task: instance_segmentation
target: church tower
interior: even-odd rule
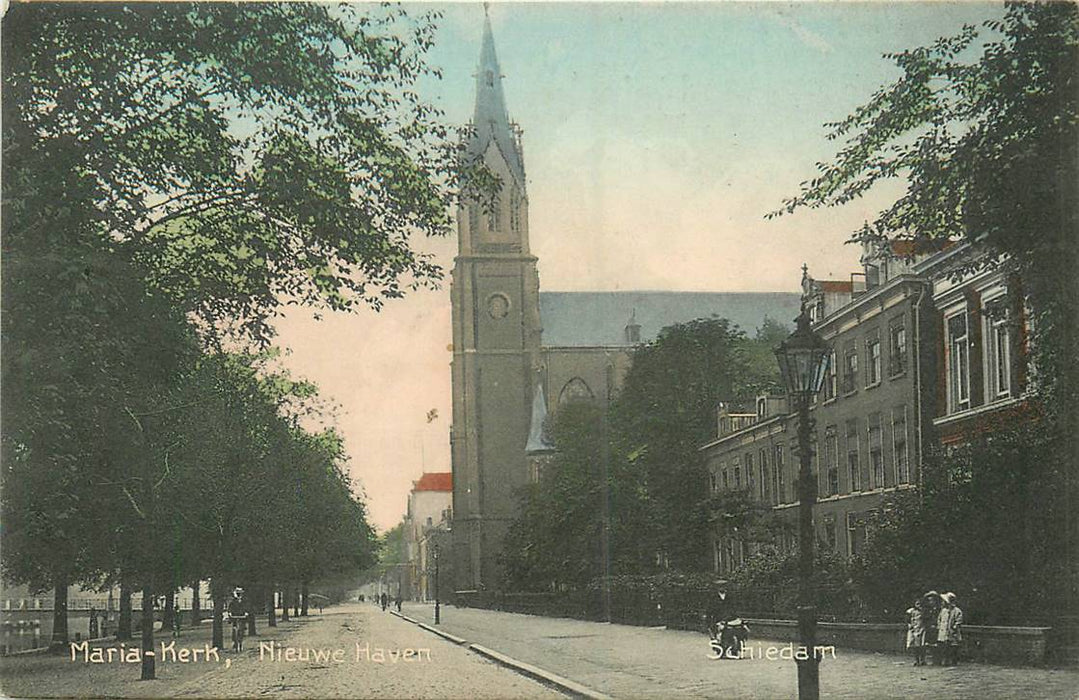
[[[529,251],[526,184],[519,129],[508,118],[489,16],[485,20],[476,84],[475,110],[462,166],[481,163],[501,181],[497,194],[483,191],[462,200],[457,213],[459,248],[452,273],[451,289],[453,336],[452,384],[453,416],[451,443],[453,482],[454,585],[458,590],[500,587],[497,558],[503,538],[517,510],[517,489],[528,483],[529,470],[526,453],[540,351],[539,285],[535,258]]]

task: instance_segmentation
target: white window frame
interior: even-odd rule
[[[865,385],[867,388],[879,384],[882,380],[882,364],[881,343],[879,331],[871,334],[866,338],[866,359]],[[875,347],[876,354],[872,353]]]
[[[965,305],[945,316],[945,325],[947,397],[948,414],[952,414],[967,410],[971,407],[970,366],[970,315]],[[964,320],[964,332],[962,336],[952,337],[952,321],[961,316]],[[965,376],[956,376],[962,374],[965,366]]]
[[[992,317],[988,312],[990,305],[1004,302],[1004,295],[1000,294],[984,301],[982,317],[983,329],[983,358],[985,393],[987,403],[1011,397],[1011,363],[1012,357],[1010,320],[1007,311],[998,317]]]

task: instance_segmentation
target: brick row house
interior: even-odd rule
[[[995,269],[963,271],[977,255],[967,243],[916,256],[909,244],[901,242],[863,248],[863,269],[846,280],[815,280],[803,267],[802,294],[814,328],[832,347],[824,385],[811,407],[814,474],[819,495],[813,519],[819,545],[825,550],[853,557],[865,547],[877,509],[886,495],[918,487],[925,450],[938,441],[953,443],[976,431],[1011,420],[1025,408],[1025,320],[1018,285]],[[701,447],[713,492],[745,489],[756,502],[770,506],[794,527],[797,516],[797,418],[789,411],[785,397],[760,396],[749,411],[738,412],[726,404],[718,407],[716,439]],[[725,574],[741,565],[756,546],[737,534],[721,537],[713,533],[712,568]],[[794,546],[794,536],[785,536],[782,546]]]

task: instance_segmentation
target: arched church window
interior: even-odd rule
[[[477,235],[479,226],[479,203],[473,202],[468,205],[468,211],[469,231],[471,235]]]
[[[574,377],[565,384],[560,393],[558,401],[559,405],[571,402],[582,401],[590,401],[594,400],[594,394],[584,380],[578,377]]]
[[[510,204],[511,229],[514,234],[520,233],[520,215],[521,201],[520,190],[518,186],[514,185],[511,191]]]
[[[491,203],[488,217],[489,231],[493,234],[501,230],[500,212],[501,206],[499,201],[497,199]]]

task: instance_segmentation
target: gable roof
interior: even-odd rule
[[[800,312],[800,294],[780,292],[681,292],[659,291],[577,292],[541,292],[539,296],[543,331],[542,342],[545,347],[627,346],[624,328],[632,317],[640,327],[640,342],[650,342],[666,326],[712,316],[728,319],[751,336],[767,317],[793,328],[793,321]]]
[[[418,481],[414,482],[412,492],[427,491],[433,491],[452,492],[452,472],[442,472],[440,473],[424,473]]]

